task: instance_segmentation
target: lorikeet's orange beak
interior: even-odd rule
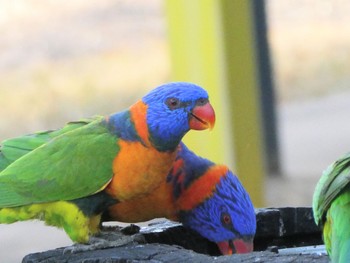
[[[209,102],[204,105],[202,105],[194,107],[191,113],[190,112],[191,116],[189,123],[190,128],[194,130],[204,130],[209,128],[210,130],[214,127],[215,123],[215,113],[213,108]]]
[[[253,239],[246,240],[240,239],[234,239],[236,240],[232,240],[219,242],[217,244],[220,250],[223,255],[242,254],[249,253],[253,251]]]

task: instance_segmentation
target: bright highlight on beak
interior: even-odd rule
[[[233,240],[218,242],[217,244],[220,250],[223,255],[242,254],[249,253],[253,251],[253,238],[250,238],[246,240],[241,239],[237,239]]]
[[[194,107],[194,108],[191,113],[190,112],[191,116],[189,123],[190,128],[194,130],[201,130],[210,129],[210,130],[214,127],[215,123],[215,113],[213,108],[209,102],[204,105]]]

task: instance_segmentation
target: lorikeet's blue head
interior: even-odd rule
[[[185,133],[191,129],[198,130],[202,130],[213,127],[215,122],[215,113],[208,99],[208,95],[206,91],[200,87],[194,84],[183,82],[176,82],[162,85],[153,90],[141,99],[147,106],[147,123],[151,141],[158,150],[174,150],[180,142]]]
[[[226,175],[222,176],[213,193],[203,202],[193,209],[181,213],[181,222],[187,227],[199,233],[204,237],[217,244],[222,254],[247,253],[253,251],[253,240],[256,229],[256,219],[253,206],[249,196],[237,178],[231,171],[227,170]]]

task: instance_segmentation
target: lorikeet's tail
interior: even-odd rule
[[[18,221],[22,221],[39,218],[42,217],[43,211],[39,210],[36,206],[30,205],[26,205],[28,206],[24,206],[12,208],[4,208],[0,209],[0,223],[6,224],[10,224]]]
[[[23,221],[35,219],[39,219],[46,222],[46,224],[64,229],[71,239],[72,241],[82,243],[88,242],[89,236],[98,232],[99,230],[100,215],[88,217],[74,204],[66,201],[58,201],[44,204],[35,204],[11,208],[4,208],[0,209],[0,223],[9,224],[19,221]]]

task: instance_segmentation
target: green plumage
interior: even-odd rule
[[[44,220],[47,224],[64,228],[74,242],[86,243],[92,234],[98,233],[102,212],[110,205],[151,193],[162,184],[175,159],[178,145],[183,137],[190,129],[203,130],[213,126],[215,122],[215,113],[208,100],[207,92],[194,84],[186,83],[168,83],[160,86],[150,92],[126,110],[104,117],[97,117],[67,124],[62,130],[41,132],[12,139],[2,142],[0,150],[0,223],[12,223],[18,221],[34,219]]]
[[[1,143],[0,152],[0,172],[6,168],[9,164],[15,161],[24,155],[44,144],[56,137],[83,126],[95,120],[96,119],[83,119],[79,121],[74,122],[70,122],[60,129],[47,131],[43,131],[34,133],[2,141]]]
[[[315,189],[313,200],[313,210],[316,223],[322,228],[324,241],[328,252],[333,262],[350,262],[350,181],[350,154],[346,154],[328,167],[324,172]]]
[[[327,250],[333,262],[346,263],[350,262],[350,189],[349,184],[341,194],[336,197],[333,201],[328,211],[327,212],[325,224],[323,231],[324,239]]]
[[[0,207],[13,207],[36,203],[50,202],[60,200],[70,200],[94,194],[109,182],[113,175],[111,164],[119,150],[116,137],[109,132],[103,117],[97,117],[92,121],[83,121],[69,124],[59,131],[38,133],[29,140],[26,136],[4,142],[1,151],[3,156],[1,164],[3,169],[0,173],[0,191],[2,195],[0,201]]]

